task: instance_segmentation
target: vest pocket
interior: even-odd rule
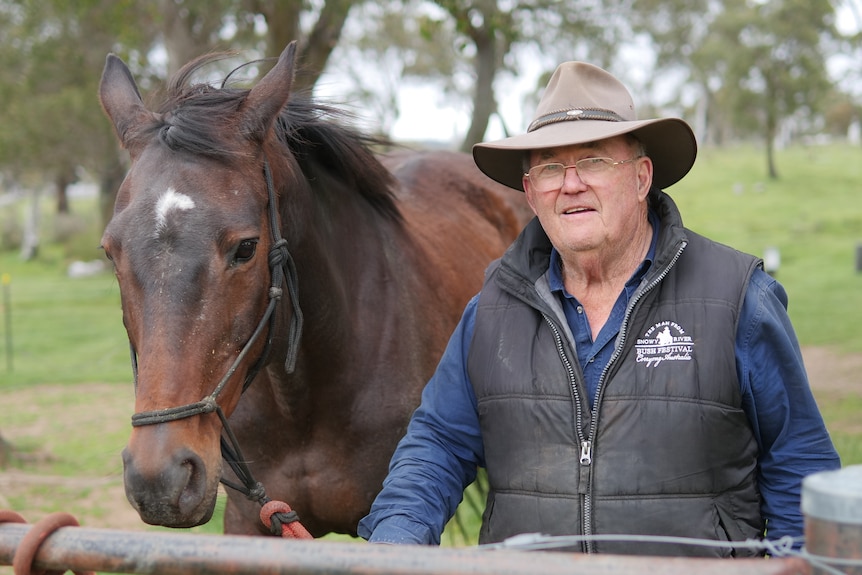
[[[714,504],[718,524],[717,533],[722,541],[741,542],[750,539],[756,539],[760,537],[755,533],[746,533],[742,527],[739,519],[735,518],[733,514],[723,508],[719,503]],[[763,556],[766,552],[760,552],[743,548],[728,548],[726,551],[728,557],[742,557]]]

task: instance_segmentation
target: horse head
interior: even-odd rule
[[[183,92],[178,81],[169,93],[169,101],[158,111],[147,110],[128,67],[117,56],[108,56],[100,86],[100,100],[123,147],[130,153],[131,166],[117,194],[113,216],[104,233],[101,245],[113,263],[120,290],[123,315],[135,366],[136,394],[132,433],[123,454],[126,496],[146,523],[177,527],[195,526],[211,519],[223,466],[219,440],[226,420],[234,410],[246,384],[260,366],[268,348],[269,326],[266,320],[279,287],[270,264],[278,249],[279,235],[266,149],[274,144],[273,127],[289,96],[294,72],[295,43],[286,48],[275,65],[251,90],[227,90],[196,86]],[[280,180],[289,169],[283,157],[274,168]]]

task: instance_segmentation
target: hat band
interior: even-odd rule
[[[582,120],[594,120],[618,122],[624,120],[621,116],[609,110],[597,109],[588,109],[574,108],[576,109],[563,110],[543,115],[533,121],[526,132],[531,132],[536,130],[549,124],[565,121]]]

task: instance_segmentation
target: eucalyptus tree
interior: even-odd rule
[[[343,73],[352,74],[358,86],[357,95],[375,102],[374,106],[384,125],[391,123],[398,113],[394,92],[402,81],[416,79],[437,84],[452,106],[462,105],[468,109],[471,122],[460,146],[464,152],[483,139],[491,118],[499,112],[501,80],[513,80],[524,75],[540,78],[535,90],[544,85],[542,72],[550,73],[558,61],[580,58],[603,64],[611,60],[628,29],[622,12],[623,0],[385,0],[375,3],[365,3],[348,25],[345,39],[340,49],[344,60],[378,64],[382,72],[362,77],[363,66],[343,66]],[[522,58],[524,51],[541,54],[541,58]],[[380,98],[381,83],[386,95]]]
[[[109,217],[116,189],[125,172],[125,156],[117,148],[109,126],[100,109],[95,96],[106,53],[117,52],[130,64],[144,92],[157,91],[171,73],[188,61],[207,52],[230,49],[260,57],[280,53],[289,40],[299,39],[306,73],[297,80],[298,87],[314,85],[335,45],[354,0],[152,0],[146,3],[129,0],[44,0],[38,3],[26,0],[0,0],[0,95],[4,104],[0,109],[0,169],[18,179],[30,177],[34,187],[46,178],[58,189],[58,210],[66,210],[65,188],[82,168],[100,180],[103,222]]]
[[[298,58],[302,66],[294,84],[297,89],[312,88],[324,70],[333,51],[340,41],[342,31],[352,7],[362,0],[179,0],[157,0],[158,6],[156,17],[161,29],[168,62],[168,76],[176,71],[180,66],[205,52],[227,47],[263,57],[278,55],[288,43],[295,40],[298,44]]]
[[[120,171],[112,135],[95,98],[99,74],[106,54],[122,40],[132,43],[141,43],[146,15],[128,2],[115,2],[108,0],[83,0],[76,2],[53,0],[34,2],[23,0],[1,0],[0,5],[0,35],[5,39],[0,45],[0,82],[3,105],[0,110],[0,169],[18,181],[26,181],[29,188],[37,189],[50,182],[56,186],[59,212],[68,210],[65,193],[67,185],[75,179],[81,167],[94,174],[116,174]]]
[[[689,85],[697,86],[701,95],[698,104],[698,134],[715,142],[731,135],[739,137],[756,137],[765,143],[767,172],[770,178],[778,177],[774,156],[776,140],[782,127],[791,117],[811,119],[822,111],[822,99],[831,89],[826,60],[835,51],[839,37],[835,25],[835,4],[829,0],[642,0],[633,4],[635,27],[648,33],[658,54],[657,63],[660,70],[682,69]]]
[[[824,42],[838,37],[834,25],[834,8],[829,0],[772,0],[771,2],[748,4],[744,10],[747,17],[744,21],[727,13],[719,21],[727,25],[721,29],[733,47],[725,57],[715,59],[725,68],[723,91],[737,129],[756,128],[766,147],[767,172],[770,178],[778,178],[774,155],[776,140],[783,122],[795,115],[810,119],[822,110],[823,97],[831,92],[832,85],[828,75],[826,60],[828,53],[824,48]]]

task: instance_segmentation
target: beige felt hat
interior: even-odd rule
[[[475,144],[472,150],[475,162],[481,171],[493,179],[514,189],[522,190],[523,162],[524,153],[529,150],[584,143],[630,133],[636,136],[643,144],[654,165],[653,186],[665,189],[680,180],[691,168],[695,161],[697,146],[693,132],[685,121],[675,118],[637,120],[632,97],[623,84],[603,69],[583,62],[565,62],[555,70],[538,105],[534,119],[525,134],[493,142]]]

